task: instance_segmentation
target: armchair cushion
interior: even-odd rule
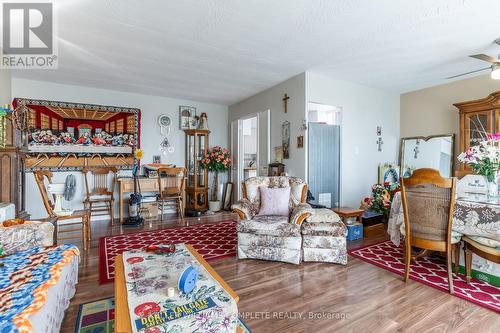
[[[257,213],[258,211],[258,207],[248,199],[240,199],[235,203],[231,206],[232,210],[238,213],[239,214],[241,219],[251,220]]]
[[[53,246],[53,239],[54,225],[49,222],[42,222],[28,221],[23,224],[6,227],[0,226],[0,240],[3,247],[3,254],[7,255],[39,246]]]
[[[342,237],[347,237],[347,229],[343,222],[311,222],[307,221],[302,224],[302,235],[315,236],[321,236]]]
[[[242,220],[237,223],[237,232],[254,234],[259,235],[265,235],[283,237],[300,237],[300,225],[289,223],[288,217],[284,216],[263,216],[257,215],[251,220]]]
[[[260,205],[260,187],[279,188],[290,187],[290,197],[289,204],[290,210],[303,201],[305,201],[305,189],[307,188],[307,184],[300,178],[294,177],[278,176],[280,177],[252,177],[245,180],[244,183],[245,196],[259,209]]]
[[[301,225],[304,220],[314,214],[314,211],[310,205],[306,203],[302,203],[295,206],[290,216],[290,223],[294,224]]]
[[[261,199],[261,204],[258,215],[268,215],[289,216],[290,214],[289,206],[290,192],[290,187],[276,188],[260,187]]]

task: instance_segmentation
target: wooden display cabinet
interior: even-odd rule
[[[27,218],[30,216],[25,211],[25,167],[26,149],[22,147],[22,142],[21,133],[15,129],[12,114],[6,115],[6,138],[5,147],[0,147],[0,185],[1,191],[0,198],[0,202],[14,203],[16,210],[16,217]]]
[[[186,193],[185,205],[187,210],[204,211],[208,210],[208,175],[207,170],[202,167],[201,161],[207,152],[209,145],[209,135],[210,131],[206,130],[199,130],[191,129],[189,130],[185,130],[185,151],[186,161],[185,166],[187,170],[187,176],[185,193]]]
[[[460,121],[460,152],[464,152],[472,146],[478,145],[482,141],[485,139],[486,133],[496,133],[500,132],[500,91],[497,91],[484,98],[476,100],[458,103],[453,105],[459,109]],[[462,171],[470,171],[470,168],[462,163],[459,170]]]

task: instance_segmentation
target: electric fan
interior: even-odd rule
[[[70,201],[74,198],[76,191],[76,179],[74,175],[68,175],[65,180],[65,183],[59,183],[49,184],[47,188],[48,192],[49,192],[55,196],[54,213],[59,216],[67,216],[72,215],[74,211],[70,209],[62,209],[62,202],[63,196],[66,201]]]

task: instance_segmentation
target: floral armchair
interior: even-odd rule
[[[307,194],[307,184],[299,178],[293,177],[251,177],[243,182],[242,186],[243,198],[232,205],[232,210],[239,214],[240,220],[237,224],[238,240],[238,255],[239,259],[248,258],[287,262],[295,264],[299,264],[301,260],[301,248],[302,244],[301,229],[302,222],[314,212],[310,205],[305,202]],[[260,187],[290,187],[289,216],[270,216],[258,215],[260,207]]]

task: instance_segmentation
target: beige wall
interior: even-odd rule
[[[401,95],[400,131],[401,137],[416,136],[425,136],[439,134],[452,133],[456,133],[456,153],[458,153],[459,145],[459,119],[458,110],[452,105],[455,103],[477,99],[485,97],[491,93],[500,90],[500,80],[492,80],[488,74],[444,84],[406,93]]]

